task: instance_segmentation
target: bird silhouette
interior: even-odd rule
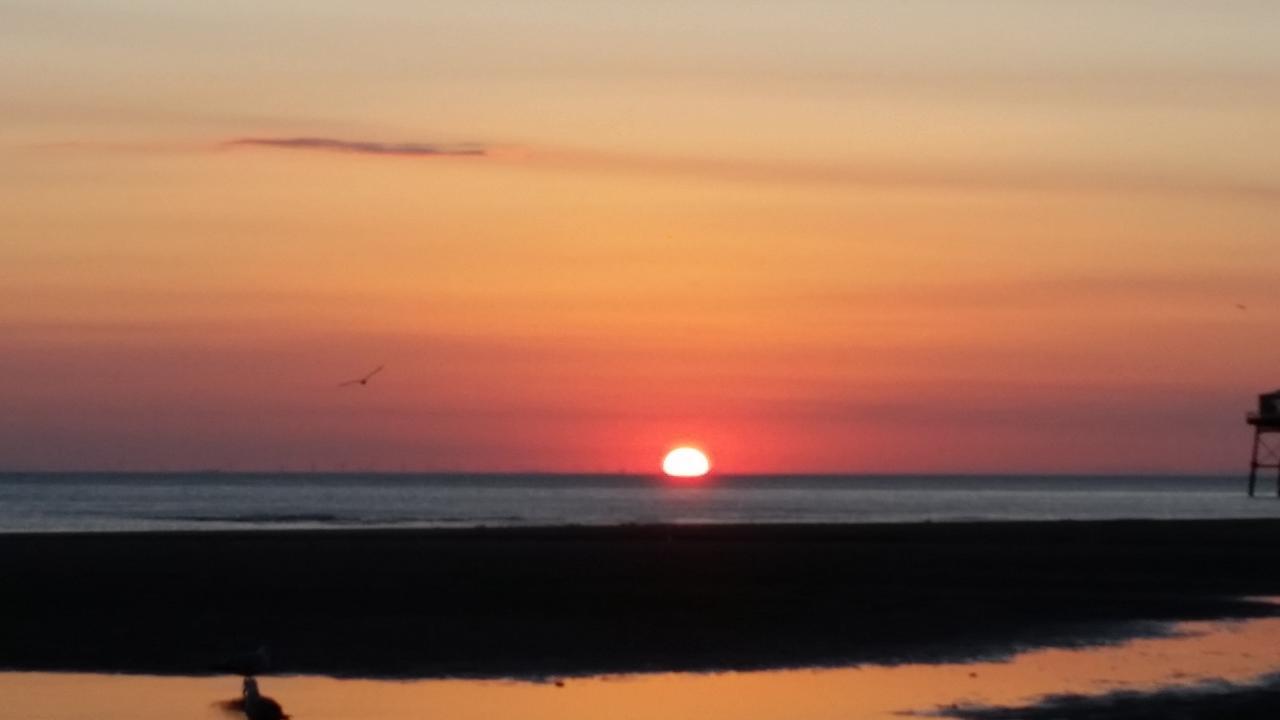
[[[1241,303],[1236,303],[1236,308],[1240,310],[1247,310],[1247,306]]]
[[[256,679],[252,677],[245,677],[243,681],[242,698],[221,703],[222,708],[229,712],[242,713],[247,720],[287,720],[291,717],[284,713],[280,704],[273,699],[260,694]]]
[[[360,378],[339,383],[338,387],[343,387],[356,385],[365,386],[368,384],[369,380],[383,370],[384,366],[381,365]]]

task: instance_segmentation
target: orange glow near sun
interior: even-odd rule
[[[663,472],[667,475],[673,477],[691,478],[705,476],[711,467],[706,455],[700,450],[690,447],[680,447],[670,451],[665,457],[662,464]]]

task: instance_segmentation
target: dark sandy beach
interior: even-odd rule
[[[827,526],[660,526],[466,530],[0,535],[0,668],[182,674],[215,673],[222,658],[269,645],[274,672],[384,677],[536,675],[690,669],[728,669],[993,657],[1035,645],[1072,645],[1158,631],[1162,621],[1272,615],[1272,607],[1240,598],[1280,593],[1280,578],[1269,552],[1280,543],[1280,521],[1128,521]]]

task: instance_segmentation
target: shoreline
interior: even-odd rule
[[[0,669],[214,675],[221,661],[269,645],[274,672],[356,677],[510,677],[682,670],[732,670],[1003,657],[1028,647],[1090,644],[1155,633],[1179,620],[1256,617],[1277,614],[1275,606],[1240,598],[1280,595],[1280,575],[1271,570],[1266,551],[1280,543],[1280,520],[1066,521],[825,525],[651,525],[417,529],[258,530],[0,534]]]
[[[595,522],[547,524],[335,525],[278,526],[244,521],[226,521],[227,525],[176,529],[0,530],[0,545],[7,540],[29,541],[44,538],[88,539],[126,537],[162,539],[173,537],[294,539],[304,536],[342,536],[367,539],[430,539],[543,540],[570,537],[593,539],[654,539],[670,535],[686,539],[729,539],[746,541],[883,539],[895,536],[928,539],[958,533],[967,538],[1024,536],[1028,531],[1037,531],[1050,541],[1068,527],[1088,529],[1091,537],[1121,538],[1141,533],[1151,540],[1167,541],[1174,528],[1221,539],[1230,537],[1263,539],[1280,537],[1280,517],[1154,517],[1015,519],[984,518],[826,522],[710,520],[662,522]]]

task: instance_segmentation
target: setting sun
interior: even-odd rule
[[[663,471],[666,475],[674,477],[699,477],[708,473],[710,466],[708,458],[702,451],[689,447],[680,447],[669,452],[665,457],[662,464]]]

